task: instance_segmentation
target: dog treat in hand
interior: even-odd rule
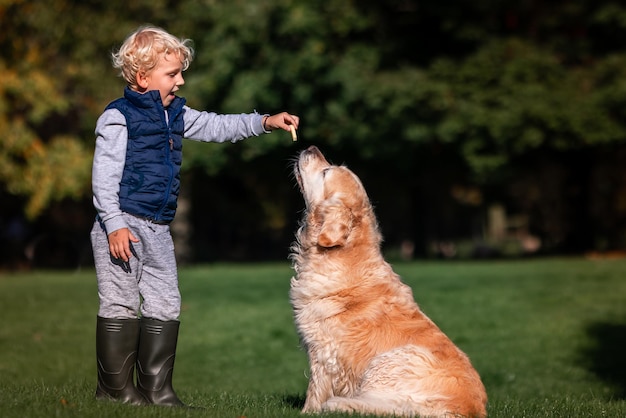
[[[290,129],[292,138],[293,141],[297,141],[297,135],[295,127],[292,125],[290,125]]]

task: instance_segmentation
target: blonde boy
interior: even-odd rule
[[[274,115],[247,114],[225,115],[191,109],[176,93],[184,83],[182,72],[187,69],[194,55],[189,40],[177,38],[157,27],[146,26],[138,29],[127,38],[117,53],[113,53],[113,63],[127,83],[123,96],[109,104],[98,120],[92,176],[93,200],[97,213],[91,236],[98,285],[99,303],[96,334],[98,377],[96,397],[130,403],[183,406],[172,387],[172,377],[179,327],[180,297],[175,256],[169,225],[175,214],[179,189],[183,138],[206,142],[233,142],[279,129],[289,131],[291,126],[298,128],[299,117],[285,112]],[[137,377],[136,386],[134,380],[135,369]]]

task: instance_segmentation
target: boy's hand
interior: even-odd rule
[[[139,240],[132,234],[128,228],[121,228],[121,229],[114,231],[108,235],[109,247],[111,255],[115,258],[123,260],[124,262],[128,262],[132,255],[132,252],[130,244],[132,242],[139,242]]]
[[[289,132],[291,131],[290,125],[297,129],[299,124],[299,117],[295,115],[292,115],[286,112],[283,112],[278,114],[269,116],[264,120],[264,126],[267,130],[282,129]]]

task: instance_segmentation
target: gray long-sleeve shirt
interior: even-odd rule
[[[119,199],[120,182],[122,178],[126,157],[128,134],[125,117],[118,109],[109,109],[104,112],[97,121],[96,130],[96,144],[92,172],[93,203],[108,233],[128,226],[121,215]],[[220,115],[212,112],[200,111],[184,106],[184,138],[204,142],[236,142],[246,138],[268,132],[263,129],[262,119],[263,115],[257,113]]]

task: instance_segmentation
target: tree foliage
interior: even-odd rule
[[[476,179],[484,181],[514,157],[539,148],[574,149],[623,142],[626,131],[622,118],[625,56],[605,43],[608,36],[591,37],[590,33],[626,30],[621,20],[613,18],[624,10],[614,3],[600,4],[583,3],[556,5],[538,2],[499,6],[486,1],[471,5],[441,5],[435,2],[327,2],[322,5],[309,2],[240,2],[212,3],[208,13],[199,5],[189,3],[185,21],[207,29],[195,36],[199,55],[189,78],[192,101],[229,112],[258,107],[263,110],[296,109],[304,118],[304,135],[337,148],[348,148],[364,159],[380,158],[382,154],[395,161],[405,150],[429,143],[450,144],[465,160]],[[283,144],[277,136],[271,140],[247,143],[244,156],[255,157]],[[409,28],[417,29],[411,37]]]
[[[0,146],[0,185],[7,194],[27,198],[26,215],[35,219],[57,200],[90,198],[89,177],[95,120],[107,103],[122,93],[122,83],[111,68],[109,54],[139,25],[149,23],[164,27],[176,35],[194,39],[196,54],[182,91],[191,106],[227,113],[292,111],[302,116],[301,138],[319,145],[358,166],[368,166],[389,174],[376,180],[381,183],[400,174],[410,191],[420,190],[424,177],[438,165],[453,167],[458,181],[481,187],[506,186],[512,175],[524,176],[522,161],[553,153],[595,153],[623,147],[626,136],[626,54],[620,41],[626,34],[626,7],[614,0],[569,2],[527,1],[499,2],[491,0],[452,2],[407,0],[302,2],[289,0],[178,1],[159,0],[128,2],[6,0],[0,3]],[[232,178],[258,202],[258,212],[270,229],[285,228],[290,207],[285,193],[261,184],[277,185],[286,172],[271,166],[285,165],[295,151],[288,135],[276,134],[230,147],[185,144],[185,168],[187,175]]]

